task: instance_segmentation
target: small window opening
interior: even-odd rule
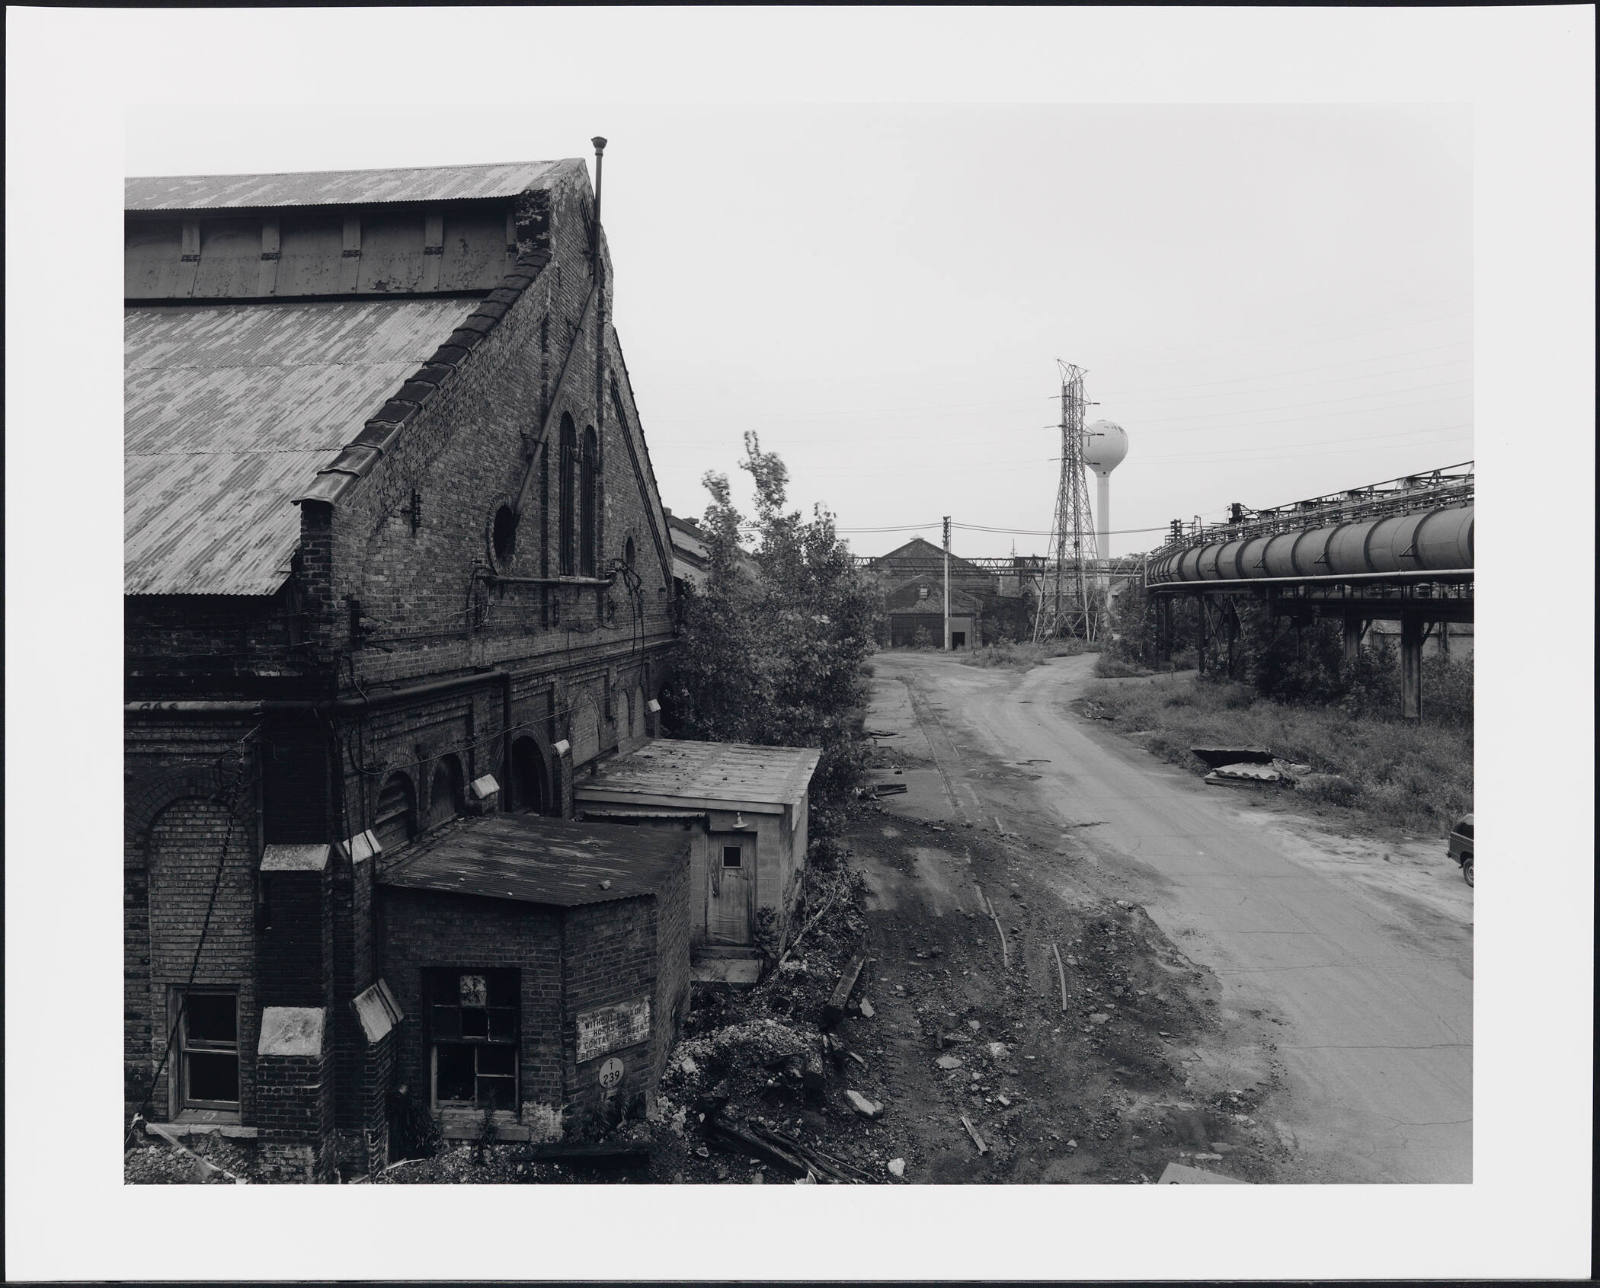
[[[518,524],[517,517],[509,506],[501,505],[495,513],[492,526],[492,543],[494,562],[497,569],[502,572],[509,568],[515,549],[516,534]]]
[[[180,1030],[181,1102],[183,1107],[237,1110],[239,1106],[239,1053],[237,995],[232,992],[193,990],[183,995],[183,1015]]]
[[[517,1103],[517,1069],[519,1001],[518,974],[515,970],[448,970],[428,971],[435,1105],[469,1106],[488,1110],[514,1109]]]
[[[630,535],[625,541],[624,552],[624,562],[626,567],[630,570],[635,569],[636,553],[635,543],[633,539]]]
[[[727,868],[738,868],[742,866],[742,846],[723,846],[722,851],[722,867]]]

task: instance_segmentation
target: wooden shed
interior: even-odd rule
[[[574,806],[579,818],[687,831],[690,837],[690,925],[694,944],[753,949],[760,911],[770,910],[777,942],[785,942],[806,854],[809,786],[821,753],[815,749],[657,739],[629,755],[604,763],[594,776],[574,783]]]

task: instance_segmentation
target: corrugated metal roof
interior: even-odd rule
[[[545,186],[556,171],[564,167],[584,168],[581,160],[547,161],[393,169],[228,175],[129,177],[125,182],[125,207],[128,211],[266,207],[452,200],[504,197]]]
[[[731,809],[761,805],[781,806],[795,804],[808,787],[821,753],[812,749],[658,739],[630,754],[603,764],[597,776],[574,783],[574,795],[580,802],[618,802],[670,798],[686,807],[699,803],[711,803]]]
[[[430,299],[129,308],[125,312],[125,594],[269,594],[282,584],[299,537],[299,512],[291,500],[474,309],[475,301]]]
[[[687,863],[688,835],[622,825],[589,825],[525,815],[496,815],[457,824],[433,837],[414,842],[393,865],[379,872],[379,884],[566,907],[656,894],[678,865]]]

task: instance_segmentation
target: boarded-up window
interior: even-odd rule
[[[394,773],[386,780],[380,792],[374,816],[373,830],[385,851],[401,846],[413,839],[417,832],[415,799],[411,784],[404,774]]]
[[[576,700],[571,724],[572,760],[574,765],[586,764],[598,755],[600,748],[598,711],[592,698],[582,693]]]

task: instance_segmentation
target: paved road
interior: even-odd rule
[[[1025,673],[968,667],[936,654],[880,654],[875,660],[880,706],[906,706],[896,688],[908,695],[937,763],[920,773],[943,791],[955,816],[992,823],[1036,840],[1086,845],[1107,879],[1126,888],[1191,959],[1215,972],[1232,1007],[1272,1018],[1287,1087],[1274,1107],[1280,1130],[1295,1150],[1294,1178],[1314,1182],[1467,1182],[1471,1181],[1472,894],[1445,859],[1442,842],[1398,846],[1332,835],[1303,820],[1251,806],[1252,789],[1210,788],[1065,708],[1091,679],[1093,657],[1064,658]]]

